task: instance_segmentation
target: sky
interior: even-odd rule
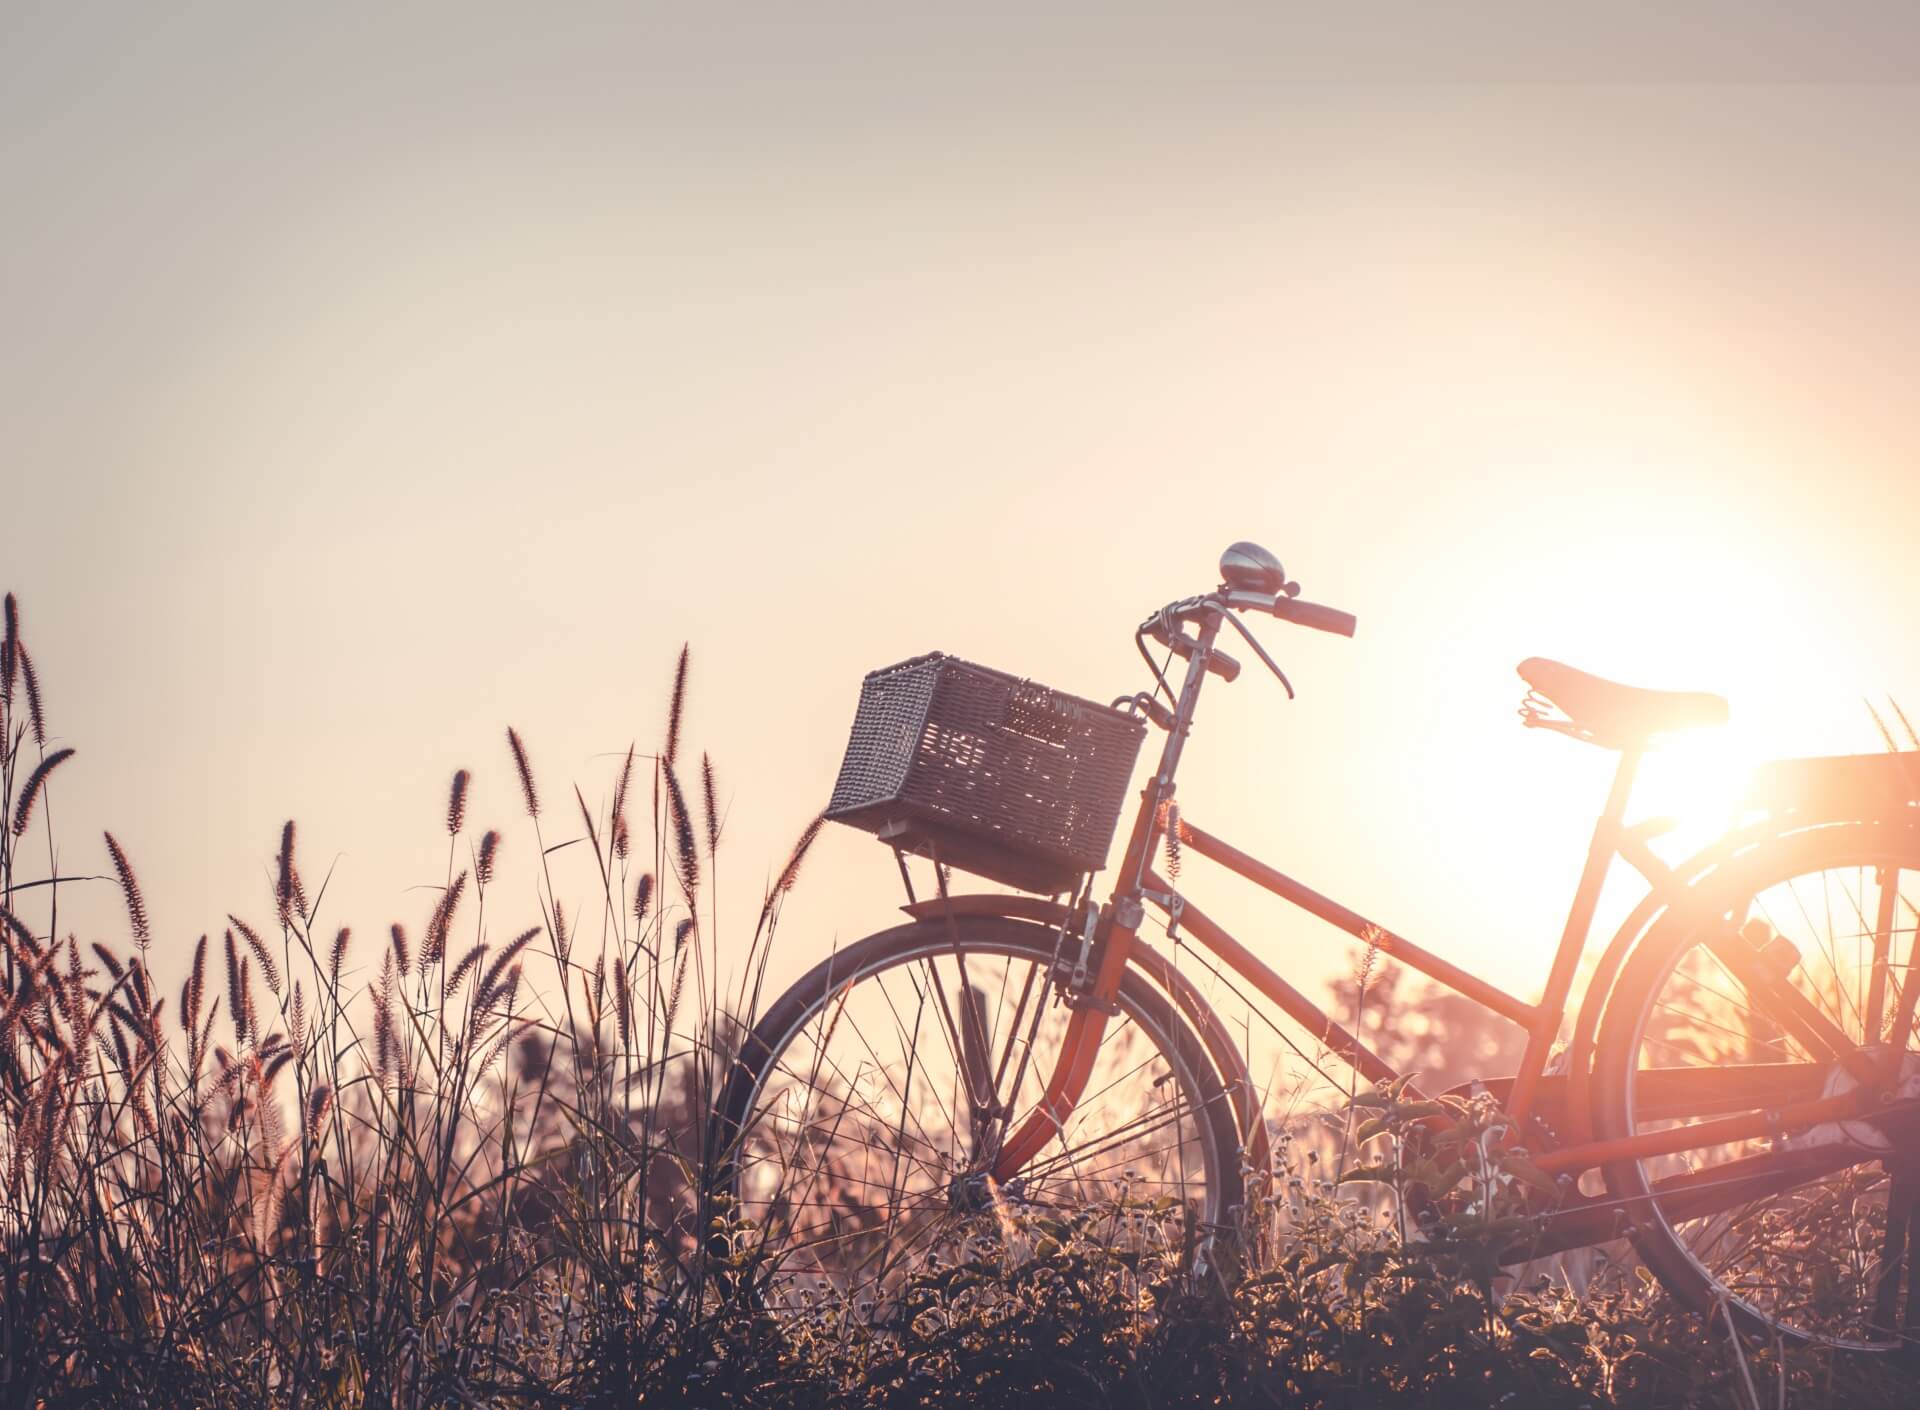
[[[1690,10],[1653,30],[1560,7],[1356,7],[916,6],[8,8],[0,16],[0,579],[19,596],[58,737],[79,748],[52,796],[64,870],[102,872],[111,828],[141,871],[164,982],[229,911],[265,920],[280,823],[298,818],[308,878],[332,869],[327,915],[364,935],[424,921],[444,872],[447,776],[475,770],[473,818],[531,856],[503,730],[525,735],[549,800],[549,843],[570,827],[569,783],[603,801],[617,754],[659,740],[673,654],[691,642],[690,745],[712,752],[729,818],[720,858],[723,945],[831,784],[864,672],[936,648],[1103,700],[1144,686],[1130,631],[1161,602],[1211,586],[1220,549],[1244,537],[1270,546],[1311,597],[1358,613],[1353,642],[1267,628],[1297,702],[1255,670],[1205,698],[1180,785],[1188,817],[1523,995],[1542,984],[1611,758],[1518,724],[1518,660],[1540,654],[1635,683],[1726,693],[1734,723],[1649,765],[1650,799],[1700,809],[1754,759],[1879,747],[1862,696],[1920,704],[1914,335],[1920,324],[1920,30],[1895,6],[1858,6],[1855,25],[1768,3]],[[775,981],[891,920],[898,887],[888,854],[861,833],[828,830],[781,930]],[[1191,893],[1287,972],[1311,979],[1344,970],[1343,937],[1192,868]],[[69,902],[83,933],[125,934],[109,890]],[[563,898],[592,902],[578,855],[557,858]],[[526,871],[502,925],[536,914]]]

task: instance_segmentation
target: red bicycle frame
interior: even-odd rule
[[[1840,1064],[1860,1080],[1853,1092],[1823,1098],[1824,1063],[1755,1064],[1729,1069],[1654,1069],[1642,1074],[1646,1110],[1710,1119],[1636,1136],[1600,1142],[1570,1117],[1569,1082],[1585,1084],[1586,1071],[1548,1077],[1545,1069],[1588,938],[1603,880],[1619,856],[1660,886],[1674,876],[1646,847],[1645,829],[1625,827],[1624,816],[1644,746],[1644,740],[1623,747],[1605,808],[1598,820],[1540,1002],[1523,1001],[1184,820],[1176,822],[1180,843],[1514,1023],[1527,1035],[1523,1056],[1512,1082],[1490,1082],[1513,1125],[1539,1151],[1535,1164],[1545,1172],[1571,1174],[1611,1161],[1675,1153],[1862,1114],[1870,1109],[1886,1078],[1878,1057],[1853,1042],[1737,934],[1715,939],[1713,953],[1739,977],[1759,1007],[1817,1057]],[[1136,947],[1146,906],[1153,905],[1361,1076],[1378,1083],[1402,1075],[1151,869],[1173,801],[1179,760],[1205,675],[1216,665],[1215,639],[1228,608],[1216,599],[1199,599],[1186,617],[1197,633],[1178,643],[1188,667],[1158,766],[1146,785],[1113,890],[1093,928],[1091,981],[1069,1001],[1076,1005],[1041,1103],[1002,1143],[990,1173],[1002,1183],[1014,1178],[1060,1130],[1085,1088],[1125,969],[1153,951]],[[1815,1151],[1723,1162],[1717,1169],[1718,1199],[1753,1197],[1758,1189],[1809,1178],[1804,1166],[1835,1158]],[[1569,1247],[1610,1236],[1611,1229],[1570,1227],[1553,1238],[1551,1247]],[[1890,1046],[1899,1054],[1914,1017],[1908,1002]],[[1661,1182],[1661,1190],[1683,1199],[1688,1176]],[[934,913],[939,903],[911,907],[915,914]]]

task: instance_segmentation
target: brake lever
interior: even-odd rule
[[[1223,614],[1252,648],[1284,688],[1290,700],[1297,699],[1296,693],[1286,675],[1268,653],[1260,642],[1233,612]]]
[[[1199,646],[1198,640],[1184,632],[1177,619],[1171,619],[1165,612],[1151,619],[1142,629],[1145,633],[1184,660],[1190,660]],[[1241,669],[1239,661],[1219,648],[1209,648],[1207,669],[1230,683],[1237,679]]]

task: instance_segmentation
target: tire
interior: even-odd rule
[[[721,1209],[736,1220],[733,1253],[769,1310],[795,1312],[827,1301],[875,1315],[918,1273],[999,1247],[1049,1237],[1040,1225],[1099,1209],[1103,1242],[1200,1269],[1222,1267],[1241,1201],[1240,1145],[1232,1104],[1204,1048],[1163,992],[1135,971],[1125,975],[1084,1095],[1053,1140],[1005,1188],[993,1192],[979,1176],[998,1138],[1017,1128],[1049,1080],[1068,1010],[1060,998],[1069,967],[1052,927],[999,917],[968,917],[899,926],[865,938],[821,962],[772,1005],[744,1041],[716,1108],[710,1133]],[[974,994],[972,1051],[991,1054],[978,1068],[999,1075],[1010,1113],[980,1121],[962,1087],[969,1041],[961,991]]]
[[[1874,1024],[1883,1037],[1895,1002],[1888,982],[1875,1018],[1872,959],[1888,893],[1895,899],[1886,943],[1896,972],[1913,954],[1920,886],[1920,831],[1896,823],[1846,823],[1781,835],[1727,862],[1654,926],[1629,958],[1606,1008],[1594,1064],[1596,1134],[1602,1141],[1644,1134],[1685,1118],[1658,1115],[1656,1068],[1727,1069],[1738,1063],[1780,1063],[1765,1102],[1746,1094],[1712,1110],[1715,1117],[1757,1112],[1847,1091],[1854,1079],[1746,1004],[1747,990],[1706,946],[1708,938],[1732,925],[1788,963],[1792,953],[1776,944],[1783,937],[1798,953],[1789,980],[1857,1044]],[[1917,1152],[1910,1136],[1855,1118],[1686,1153],[1618,1161],[1602,1167],[1607,1191],[1623,1210],[1640,1257],[1672,1294],[1718,1321],[1721,1307],[1746,1332],[1857,1352],[1885,1353],[1902,1345],[1901,1320],[1886,1291],[1889,1207],[1911,1210]],[[1762,1155],[1803,1163],[1796,1184],[1711,1213],[1685,1210],[1673,1185],[1656,1194],[1655,1181]],[[1909,1032],[1897,1091],[1920,1096],[1920,1054]],[[1892,1299],[1897,1302],[1901,1271],[1892,1264]],[[1907,1297],[1920,1297],[1909,1268]]]

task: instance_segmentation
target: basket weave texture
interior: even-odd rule
[[[867,675],[849,743],[826,816],[874,833],[890,844],[1021,889],[1049,895],[1072,888],[1081,875],[1103,867],[1144,733],[1142,722],[1113,709],[941,653],[931,653]]]

